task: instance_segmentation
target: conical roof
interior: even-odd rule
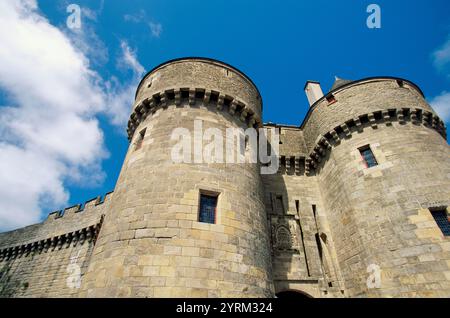
[[[335,76],[335,81],[333,85],[332,86],[330,91],[332,91],[341,87],[354,81],[350,80],[349,80],[338,78],[340,77]]]

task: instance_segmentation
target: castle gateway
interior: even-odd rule
[[[185,58],[162,63],[146,75],[138,87],[128,126],[130,145],[114,192],[79,205],[52,214],[42,223],[0,234],[0,296],[7,297],[271,297],[277,296],[339,297],[450,297],[450,154],[443,122],[425,100],[422,91],[410,81],[391,77],[380,77],[351,81],[337,79],[330,92],[324,95],[318,82],[306,82],[305,90],[311,107],[300,127],[262,123],[262,101],[258,89],[244,73],[220,61],[201,58]],[[170,152],[177,140],[170,139],[174,130],[181,127],[193,130],[195,120],[201,120],[204,128],[226,129],[271,128],[279,134],[277,159],[280,164],[275,174],[261,174],[260,163],[199,163],[173,162]],[[294,102],[287,93],[279,102]]]

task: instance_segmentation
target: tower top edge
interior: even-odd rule
[[[260,91],[256,85],[251,78],[242,71],[235,67],[229,64],[219,60],[211,58],[203,57],[198,57],[193,56],[189,57],[182,57],[168,60],[154,67],[143,76],[137,87],[135,94],[135,99],[141,87],[143,82],[145,81],[147,77],[156,71],[168,65],[183,62],[200,62],[207,63],[223,67],[228,68],[232,70],[240,75],[248,81],[256,90],[259,96],[261,97]]]
[[[399,77],[389,76],[374,76],[372,77],[368,77],[357,80],[351,81],[343,85],[331,90],[311,105],[300,126],[301,129],[303,129],[310,116],[312,111],[326,98],[329,96],[337,93],[352,87],[380,81],[399,81],[407,83],[413,87],[424,99],[425,95],[422,90],[418,85],[411,81],[407,79]]]

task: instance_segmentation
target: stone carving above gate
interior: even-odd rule
[[[271,236],[272,246],[274,251],[299,251],[299,247],[300,245],[298,233],[299,233],[299,227],[297,221],[292,217],[287,216],[285,217],[271,217]]]

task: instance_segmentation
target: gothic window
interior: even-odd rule
[[[367,168],[370,168],[378,165],[377,161],[369,145],[359,148],[360,153],[362,157]]]
[[[450,236],[450,225],[449,216],[447,216],[447,212],[446,209],[441,210],[431,211],[431,213],[437,224],[441,230],[444,236]]]
[[[200,199],[199,218],[199,222],[214,224],[215,224],[216,220],[216,216],[217,202],[218,197],[210,195],[200,194]]]

